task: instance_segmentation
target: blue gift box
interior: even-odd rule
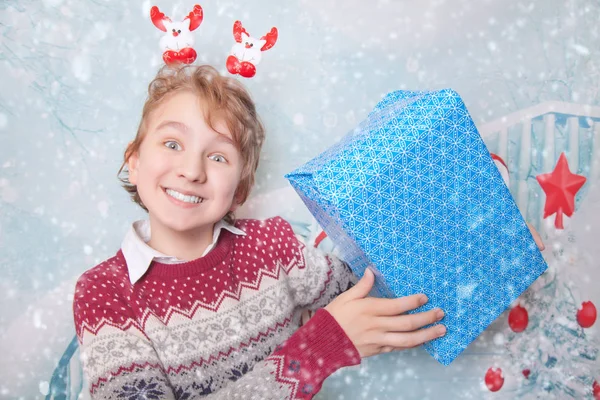
[[[376,277],[374,294],[385,297],[398,297],[425,292],[430,302],[414,312],[440,307],[447,313],[442,322],[447,328],[447,335],[424,345],[427,351],[443,365],[448,365],[548,268],[519,211],[462,101],[456,91],[447,90],[424,92],[396,91],[387,95],[358,127],[349,133],[338,143],[286,176],[323,229],[339,248],[339,254],[360,277],[367,266],[373,266]]]

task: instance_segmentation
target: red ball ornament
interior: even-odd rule
[[[522,372],[523,376],[527,379],[529,378],[531,372],[530,369],[524,369]]]
[[[593,384],[592,389],[593,387],[593,395],[595,400],[600,400],[600,384],[596,381],[594,381]]]
[[[509,314],[508,321],[510,327],[514,332],[518,333],[523,331],[527,328],[528,322],[528,314],[527,310],[523,307],[518,305],[512,309]]]
[[[492,392],[496,392],[502,388],[504,382],[504,378],[502,374],[502,370],[500,368],[496,368],[490,367],[487,371],[485,377],[485,383],[488,389]]]
[[[587,301],[582,303],[582,307],[577,312],[576,317],[578,322],[580,326],[584,328],[588,328],[592,326],[595,322],[597,317],[597,311],[595,305],[591,301]]]

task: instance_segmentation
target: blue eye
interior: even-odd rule
[[[220,162],[227,162],[227,161],[222,155],[218,155],[218,154],[216,155],[211,155],[209,158],[215,161]]]
[[[167,141],[163,144],[167,147],[173,150],[181,150],[181,146],[175,141]]]

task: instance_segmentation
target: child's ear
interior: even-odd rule
[[[138,170],[139,162],[139,152],[137,151],[132,153],[128,159],[127,163],[128,171],[128,179],[131,185],[137,185]]]

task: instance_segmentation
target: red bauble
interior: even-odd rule
[[[190,64],[194,62],[197,56],[196,52],[193,48],[184,48],[179,51],[168,50],[163,53],[163,59],[167,65],[175,65],[183,63],[184,64]]]
[[[559,229],[564,229],[563,222],[563,213],[570,217],[573,213],[575,208],[575,195],[586,182],[586,177],[571,173],[565,154],[561,153],[558,161],[552,173],[543,174],[535,176],[546,195],[546,200],[544,210],[544,219],[556,212],[555,227]]]
[[[600,384],[596,381],[594,381],[593,384],[592,389],[593,387],[593,395],[595,400],[600,400]]]
[[[528,314],[527,310],[523,307],[518,305],[512,309],[509,314],[508,321],[510,327],[513,331],[518,333],[523,331],[527,328],[528,322]]]
[[[502,388],[504,382],[504,378],[502,374],[502,370],[499,368],[494,368],[492,367],[487,370],[485,377],[485,383],[488,389],[492,392],[496,392]]]
[[[582,303],[582,307],[577,312],[576,317],[578,322],[580,326],[584,328],[588,328],[592,326],[595,322],[597,317],[597,311],[595,305],[591,301],[587,301]]]
[[[231,55],[227,58],[226,62],[226,66],[228,70],[231,74],[238,74],[240,71],[241,66],[239,61],[236,56]]]
[[[240,63],[240,70],[239,74],[244,77],[249,78],[253,77],[256,73],[256,68],[253,64],[249,62],[244,61]]]
[[[195,50],[190,47],[186,47],[188,48],[184,48],[179,51],[179,59],[182,63],[186,64],[190,64],[194,62],[197,58],[197,54]]]
[[[524,369],[522,372],[523,376],[527,379],[529,378],[531,372],[530,369]]]

